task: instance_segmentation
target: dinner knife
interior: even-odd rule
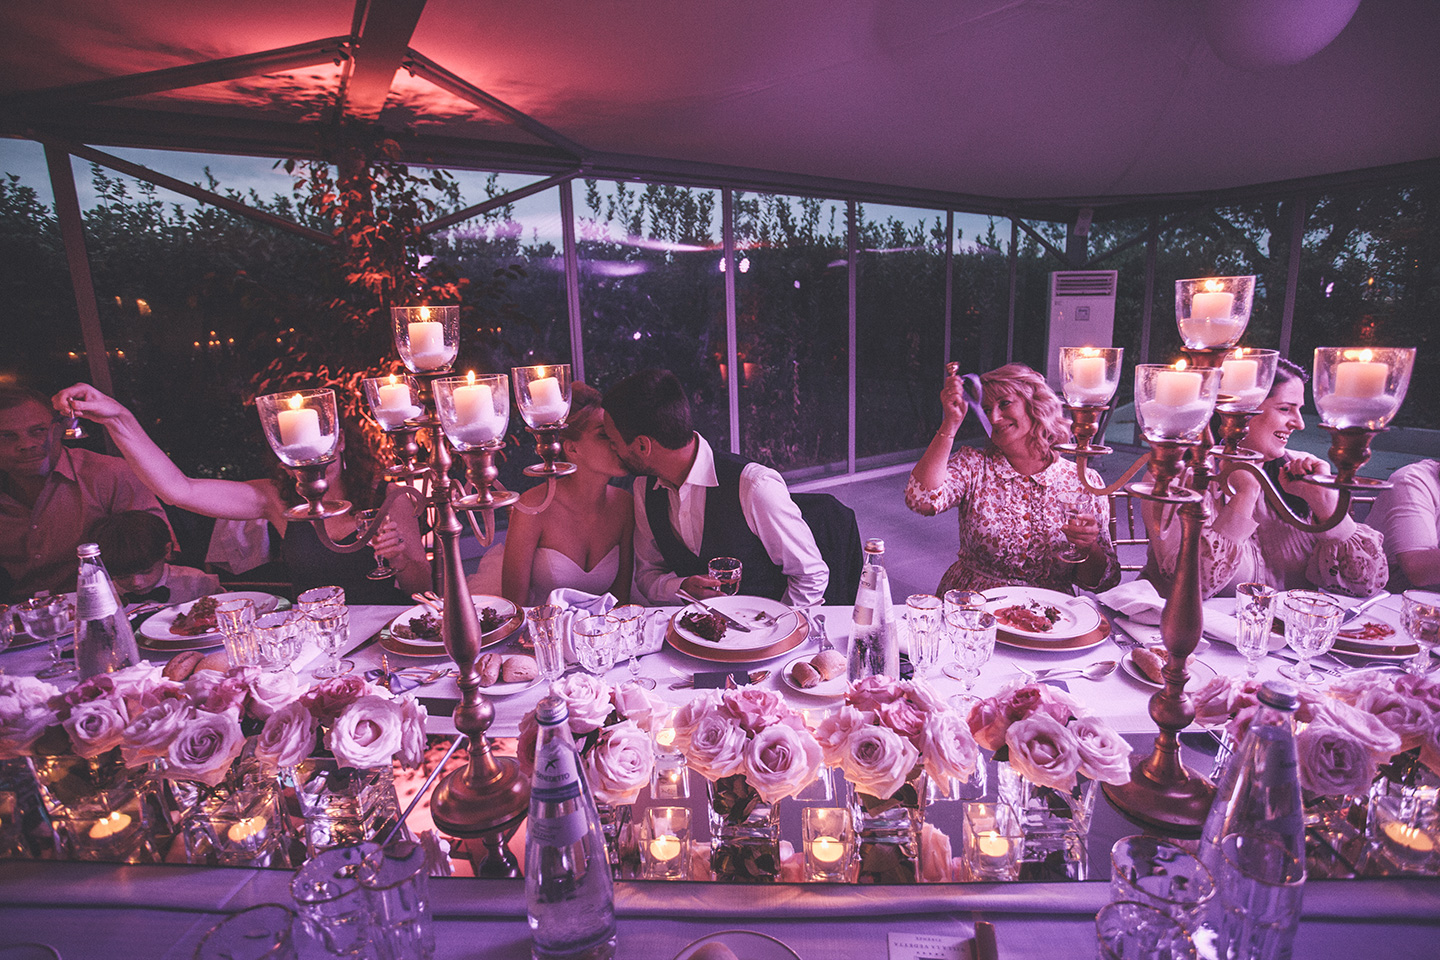
[[[682,589],[676,592],[679,597],[699,606],[714,615],[719,617],[732,627],[746,633],[752,632],[750,628],[727,614],[704,601],[691,595]]]
[[[1366,610],[1392,595],[1383,589],[1380,593],[1354,606],[1345,609],[1341,625],[1342,629],[1362,616]]]
[[[998,960],[998,949],[994,924],[987,921],[977,921],[975,925],[975,937],[973,943],[973,951],[975,960]]]

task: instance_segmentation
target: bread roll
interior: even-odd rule
[[[821,676],[819,672],[810,662],[798,661],[792,666],[790,674],[792,681],[799,687],[803,689],[809,689],[818,685],[821,681]]]
[[[205,659],[204,655],[196,651],[191,651],[178,654],[170,660],[162,670],[162,675],[167,679],[180,682],[190,676],[201,662]]]
[[[718,942],[710,942],[699,947],[690,954],[691,960],[739,960],[738,956],[725,944]]]
[[[502,680],[507,683],[518,682],[526,682],[534,680],[538,675],[536,662],[532,657],[515,655],[504,657],[501,673]]]
[[[1165,658],[1150,649],[1141,647],[1134,650],[1132,654],[1132,659],[1135,665],[1146,678],[1156,683],[1164,683],[1162,672],[1165,662]]]
[[[823,680],[830,680],[845,674],[847,670],[847,659],[835,649],[823,651],[812,658],[810,662]]]
[[[212,652],[204,657],[194,669],[192,673],[202,670],[212,670],[222,673],[228,672],[229,666],[228,656],[223,648]]]
[[[480,686],[487,687],[493,685],[498,681],[502,667],[502,660],[500,655],[496,653],[486,653],[481,656],[478,662],[477,667],[480,677]]]

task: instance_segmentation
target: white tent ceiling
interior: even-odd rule
[[[311,150],[338,103],[402,132],[410,160],[550,173],[569,170],[993,209],[1120,208],[1135,199],[1187,198],[1355,172],[1435,175],[1440,166],[1440,8],[1436,0],[1362,0],[1346,26],[1354,0],[727,0],[680,4],[635,0],[531,0],[526,4],[449,0],[267,0],[51,0],[9,5],[0,44],[0,133],[90,143],[285,155]],[[305,45],[295,56],[181,72],[183,87],[161,74],[130,86],[95,82]],[[1226,10],[1276,7],[1290,22],[1272,35],[1224,16]],[[1285,48],[1326,30],[1327,18],[1344,29],[1316,54],[1290,66],[1266,62],[1304,55]],[[539,123],[527,130],[485,102],[480,90]]]

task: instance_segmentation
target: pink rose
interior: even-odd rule
[[[1066,727],[1047,713],[1038,712],[1031,716],[1012,724],[1006,735],[1006,743],[1009,748],[1009,762],[1021,776],[1037,785],[1051,787],[1068,792],[1075,788],[1081,761],[1079,744]]]
[[[752,686],[723,691],[718,709],[738,722],[748,734],[753,735],[774,724],[784,722],[791,712],[779,694]]]
[[[623,684],[612,689],[611,694],[614,707],[621,717],[635,722],[641,730],[652,734],[663,727],[671,712],[671,706],[649,691],[637,684]]]
[[[997,698],[992,697],[983,699],[973,705],[968,717],[968,725],[978,745],[992,752],[1004,745],[1006,733],[1011,722]]]
[[[888,703],[881,704],[876,711],[878,721],[901,735],[914,740],[922,733],[925,728],[929,714],[919,705],[907,698],[902,696]]]
[[[1322,795],[1362,794],[1368,792],[1378,766],[1371,752],[1342,728],[1323,718],[1306,725],[1296,736],[1296,746],[1299,759],[1301,782],[1306,789]]]
[[[535,755],[538,736],[538,723],[533,710],[523,715],[519,723],[519,731],[516,750],[516,759],[521,770],[527,778],[533,776]]]
[[[856,708],[846,705],[835,712],[822,717],[815,731],[815,736],[822,749],[825,763],[830,766],[838,766],[847,749],[846,745],[853,732],[869,724],[865,716]]]
[[[147,698],[157,688],[170,686],[174,683],[164,677],[162,664],[143,660],[138,663],[121,669],[109,674],[117,695],[126,700]]]
[[[1377,686],[1372,686],[1363,692],[1354,704],[1357,709],[1370,713],[1401,738],[1401,751],[1420,746],[1436,715],[1436,711],[1422,701],[1395,690]]]
[[[1425,676],[1415,676],[1407,674],[1396,678],[1393,682],[1393,688],[1400,693],[1418,700],[1426,704],[1434,710],[1440,711],[1440,683]]]
[[[296,700],[274,711],[267,719],[256,741],[255,756],[269,769],[296,766],[310,756],[316,746],[319,727],[314,717],[301,701]]]
[[[1400,736],[1388,728],[1382,720],[1340,701],[1327,701],[1318,707],[1312,723],[1323,723],[1337,728],[1367,751],[1376,765],[1387,761],[1400,750],[1401,742]]]
[[[582,762],[586,778],[597,801],[612,804],[634,803],[641,789],[650,783],[654,762],[653,744],[649,735],[632,721],[626,720],[603,729],[595,746],[586,752]]]
[[[717,709],[703,714],[682,751],[689,764],[703,776],[713,781],[728,776],[744,772],[744,756],[748,741],[744,728],[728,714]]]
[[[366,769],[391,765],[394,755],[400,750],[404,720],[403,711],[398,703],[383,696],[367,695],[356,700],[337,717],[326,736],[326,745],[340,765]]]
[[[74,750],[80,757],[93,758],[119,745],[128,721],[123,702],[118,697],[112,696],[92,700],[75,705],[64,723]]]
[[[248,694],[246,684],[237,677],[223,675],[207,669],[196,673],[185,681],[187,695],[198,710],[214,713],[233,712],[238,717]]]
[[[919,757],[919,751],[907,740],[886,727],[867,724],[856,729],[846,742],[840,765],[844,774],[857,790],[877,798],[888,798],[905,784]]]
[[[718,710],[719,692],[715,690],[706,690],[681,706],[674,716],[673,727],[675,731],[674,746],[681,751],[686,749],[701,721],[709,714]]]
[[[1093,779],[1113,784],[1128,783],[1131,777],[1130,757],[1132,748],[1108,723],[1098,717],[1088,716],[1073,721],[1067,728],[1077,741],[1081,762],[1079,772]]]
[[[400,700],[402,712],[401,746],[398,753],[402,764],[408,768],[415,769],[422,765],[428,743],[425,728],[427,709],[412,697],[405,697]]]
[[[112,697],[115,693],[115,683],[111,674],[100,674],[83,680],[62,695],[63,704],[71,707],[99,699]]]
[[[347,674],[339,677],[324,679],[313,685],[299,698],[322,725],[330,723],[343,711],[362,697],[377,694],[379,690],[355,674]]]
[[[556,681],[552,687],[553,694],[566,701],[569,712],[568,724],[572,733],[578,737],[596,730],[603,726],[613,711],[610,686],[603,680],[586,673],[575,673]]]
[[[178,779],[192,779],[214,787],[223,780],[232,762],[243,750],[245,739],[236,716],[230,712],[214,713],[200,710],[185,726],[170,744],[167,753],[167,776]]]
[[[188,700],[180,699],[164,699],[142,711],[124,730],[120,744],[124,761],[127,767],[137,767],[149,760],[165,757],[173,740],[184,730],[194,711]]]
[[[1422,738],[1420,760],[1431,772],[1440,775],[1440,717],[1437,717],[1428,730]]]
[[[0,759],[17,759],[28,755],[34,743],[44,732],[47,727],[58,721],[56,711],[48,704],[61,696],[58,688],[42,680],[32,677],[0,674]]]
[[[922,828],[921,844],[922,881],[927,882],[947,882],[956,879],[954,871],[955,865],[950,837],[930,823],[925,823]]]
[[[854,684],[846,694],[846,702],[863,711],[877,711],[881,705],[892,702],[901,694],[899,681],[883,675],[873,675],[864,678]]]
[[[1246,693],[1244,682],[1238,678],[1217,675],[1191,696],[1198,724],[1205,727],[1220,726],[1230,721],[1241,708],[1257,703],[1252,693]]]
[[[772,804],[785,797],[792,796],[814,780],[822,766],[823,756],[821,747],[809,730],[798,730],[786,724],[776,724],[757,733],[746,750],[745,765],[746,778],[765,803]]]
[[[947,710],[932,716],[923,731],[921,747],[925,768],[943,795],[949,798],[952,780],[966,780],[972,775],[979,761],[979,748],[965,720],[957,712]]]

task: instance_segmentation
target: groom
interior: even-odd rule
[[[634,474],[636,584],[651,603],[677,603],[679,589],[701,598],[719,595],[707,565],[715,557],[735,557],[743,563],[740,594],[769,597],[799,608],[822,602],[830,575],[813,536],[780,475],[771,468],[728,453],[718,453],[693,429],[686,391],[671,371],[652,369],[636,373],[614,386],[603,399],[605,433],[622,463]]]

